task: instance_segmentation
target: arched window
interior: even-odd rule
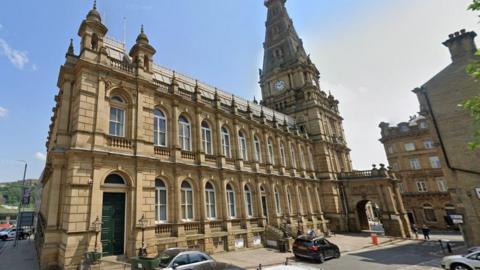
[[[306,167],[305,158],[304,154],[303,147],[299,147],[299,152],[301,169],[305,169]]]
[[[230,184],[227,184],[226,189],[227,203],[228,213],[228,217],[231,218],[235,218],[236,216],[235,196],[234,190]]]
[[[227,158],[231,158],[231,153],[230,140],[230,136],[229,131],[226,127],[222,127],[221,130],[221,139],[222,143],[223,155]]]
[[[260,142],[257,136],[254,136],[254,157],[256,162],[261,162],[261,149]]]
[[[183,181],[181,185],[181,201],[182,219],[188,221],[193,220],[193,191],[191,186],[187,181]]]
[[[252,194],[250,189],[248,185],[245,185],[244,188],[245,199],[246,213],[248,217],[252,217],[253,215],[252,198]]]
[[[290,143],[290,152],[291,166],[292,168],[296,168],[296,163],[295,148],[293,144],[294,143]]]
[[[273,142],[271,138],[269,138],[268,141],[268,155],[270,164],[275,165],[274,154]]]
[[[291,215],[293,214],[292,211],[292,200],[290,190],[288,190],[287,193],[287,202],[289,214]]]
[[[125,183],[124,179],[119,175],[117,174],[111,174],[107,176],[105,180],[105,184],[111,184],[120,185],[124,185]]]
[[[110,108],[109,131],[109,135],[119,137],[125,137],[125,117],[126,103],[121,97],[117,96],[112,96],[110,100]]]
[[[425,203],[427,204],[423,204],[423,209],[425,220],[429,222],[435,222],[437,221],[435,213],[433,208],[431,204]]]
[[[205,153],[205,154],[210,155],[214,154],[213,153],[212,142],[212,133],[211,129],[206,121],[203,121],[201,125],[202,135],[202,146]]]
[[[248,160],[247,148],[246,139],[244,133],[241,131],[239,131],[239,148],[241,156],[242,159],[246,161],[247,160]]]
[[[185,151],[191,151],[192,147],[191,146],[191,127],[189,122],[188,119],[183,116],[180,116],[178,122],[179,120],[179,141],[181,149]]]
[[[160,179],[155,179],[155,219],[156,223],[162,223],[167,222],[168,201],[167,196],[167,189],[164,182]]]
[[[154,144],[157,146],[161,146],[166,147],[167,145],[167,136],[166,138],[167,130],[167,124],[165,114],[160,110],[156,109],[155,111],[154,109]]]
[[[280,193],[279,193],[277,188],[275,187],[274,191],[275,203],[276,211],[277,215],[279,215],[283,212],[281,210],[280,199]]]
[[[280,144],[280,148],[281,164],[282,166],[286,166],[286,162],[285,149],[283,142]]]
[[[210,182],[208,182],[205,187],[205,197],[206,213],[207,219],[215,219],[216,217],[216,211],[215,194],[215,190],[213,186]]]

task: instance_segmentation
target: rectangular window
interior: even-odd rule
[[[435,156],[431,157],[429,157],[430,165],[431,163],[431,168],[441,168],[441,166],[440,162],[439,157]]]
[[[182,204],[181,202],[182,214],[182,218],[185,220],[192,220],[193,218],[193,197],[192,190],[182,190],[181,195]]]
[[[414,151],[415,149],[415,144],[413,143],[405,143],[404,145],[405,151]]]
[[[395,152],[394,149],[394,145],[390,145],[387,147],[388,151],[389,154],[393,154]]]
[[[393,162],[392,165],[393,170],[395,171],[399,171],[400,169],[400,167],[398,163],[397,162]]]
[[[124,132],[125,114],[124,110],[118,108],[112,107],[111,107],[110,111],[109,132],[110,136],[124,137]]]
[[[202,127],[202,143],[205,154],[210,155],[214,154],[213,153],[212,148],[212,142],[211,129]]]
[[[416,170],[421,169],[420,163],[418,159],[416,158],[412,159],[410,159],[410,167],[412,170]]]
[[[157,188],[155,194],[155,203],[156,201],[155,208],[155,220],[159,223],[166,222],[167,220],[167,197],[166,192],[167,192],[165,188]]]
[[[207,189],[205,192],[206,207],[207,213],[207,218],[210,219],[214,219],[216,218],[215,199],[215,192],[212,190]]]
[[[281,211],[280,199],[280,195],[278,191],[275,191],[275,200],[276,212],[279,216],[282,212]]]
[[[426,182],[424,180],[420,180],[416,182],[418,192],[426,192],[428,191],[427,188]]]
[[[400,182],[399,185],[399,189],[401,193],[404,193],[405,191],[405,186],[403,182]]]
[[[253,216],[252,199],[250,191],[245,191],[245,201],[247,213],[248,218]]]
[[[441,192],[447,192],[448,190],[445,180],[445,178],[443,177],[436,177],[435,180],[437,184],[438,190]]]
[[[433,147],[433,141],[431,140],[426,140],[422,143],[424,144],[424,148],[427,149],[432,149]]]
[[[236,216],[235,209],[235,197],[234,199],[235,194],[233,190],[227,190],[227,198],[228,210],[228,214],[230,218],[234,218]]]

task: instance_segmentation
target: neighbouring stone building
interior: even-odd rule
[[[152,61],[156,52],[142,29],[128,55],[125,45],[106,37],[107,30],[95,5],[77,31],[81,41],[78,55],[71,43],[60,71],[58,82],[59,88],[47,142],[47,164],[41,178],[43,188],[38,220],[36,243],[42,267],[77,268],[86,252],[97,247],[105,256],[118,255],[134,256],[142,246],[142,232],[144,228],[145,246],[150,255],[169,247],[179,246],[200,249],[210,253],[262,246],[267,243],[268,231],[276,233],[283,224],[290,224],[291,231],[313,229],[323,232],[370,229],[366,209],[377,205],[375,216],[382,222],[388,235],[409,236],[409,224],[395,175],[383,166],[364,171],[353,171],[338,109],[338,101],[320,88],[319,72],[306,53],[285,7],[285,0],[269,0],[264,2],[268,10],[266,29],[264,65],[259,75],[263,98],[261,104],[250,102],[156,64]],[[97,220],[103,222],[96,238]]]
[[[442,167],[444,167],[440,160],[441,150],[439,144],[435,141],[428,122],[426,118],[422,116],[412,116],[408,122],[402,122],[395,126],[391,126],[387,123],[382,122],[380,125],[381,131],[381,137],[380,141],[383,143],[389,164],[402,182],[400,185],[400,190],[402,194],[404,205],[408,215],[410,223],[414,223],[419,227],[425,224],[431,228],[440,229],[448,229],[453,228],[446,217],[451,214],[455,214],[455,207],[452,202],[447,186]]]
[[[441,152],[440,156],[443,172],[447,180],[447,185],[457,210],[463,217],[463,223],[460,227],[468,246],[480,245],[480,150],[469,150],[466,145],[472,140],[475,130],[480,127],[473,124],[473,120],[468,111],[463,109],[458,105],[466,100],[480,93],[480,83],[466,73],[466,66],[474,61],[479,61],[480,57],[475,55],[477,49],[474,40],[476,33],[462,30],[453,34],[443,43],[450,51],[452,62],[422,86],[412,91],[417,95],[420,105],[420,113],[428,120],[431,131],[434,136],[434,141],[439,145]]]

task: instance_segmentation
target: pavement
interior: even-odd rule
[[[4,241],[0,241],[0,269],[22,269],[35,270],[39,269],[38,264],[34,242],[32,239],[20,240],[17,243],[17,247],[14,247],[14,240]]]
[[[440,261],[446,251],[441,249],[438,240],[449,240],[453,248],[453,253],[461,253],[465,251],[461,235],[450,233],[438,233],[432,235],[430,241],[379,236],[379,246],[373,245],[369,234],[337,234],[327,239],[339,246],[342,254],[341,258],[329,260],[322,264],[316,262],[304,260],[296,260],[292,253],[281,253],[277,250],[265,248],[252,249],[215,254],[211,256],[218,261],[226,262],[249,269],[257,269],[260,263],[264,267],[283,264],[288,257],[289,264],[298,266],[304,269],[315,269],[334,270],[338,269],[375,270],[393,269],[410,270],[428,270],[439,269]],[[33,239],[19,241],[17,248],[13,247],[15,241],[0,241],[0,269],[39,269]],[[120,264],[105,260],[100,269],[128,269],[127,264]]]
[[[342,256],[340,259],[330,260],[322,264],[310,261],[296,260],[292,253],[281,253],[277,250],[265,248],[215,254],[212,257],[218,261],[226,262],[249,269],[257,269],[261,263],[263,267],[284,264],[288,257],[289,264],[296,265],[306,269],[366,269],[370,270],[381,269],[440,269],[434,267],[439,266],[441,258],[446,255],[441,250],[438,240],[449,240],[453,247],[454,252],[461,252],[463,247],[463,241],[461,235],[453,233],[441,233],[433,234],[430,241],[379,236],[379,245],[373,245],[369,234],[338,234],[328,238],[328,240],[338,245],[341,251]],[[424,268],[414,268],[418,266]]]

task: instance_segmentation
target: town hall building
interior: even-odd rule
[[[154,58],[156,51],[142,28],[132,48],[128,51],[125,45],[105,36],[108,30],[95,6],[82,22],[78,31],[81,40],[78,54],[71,43],[58,78],[58,91],[47,141],[47,163],[41,178],[43,188],[41,205],[39,210],[36,243],[42,269],[52,267],[72,269],[79,265],[87,252],[98,249],[105,256],[120,255],[135,256],[143,246],[150,256],[170,247],[186,247],[211,253],[266,246],[266,230],[276,231],[287,223],[291,232],[313,230],[323,234],[332,231],[357,231],[369,229],[369,217],[366,212],[367,205],[376,205],[375,216],[382,222],[387,234],[401,236],[409,235],[409,225],[394,172],[381,165],[365,171],[353,170],[338,107],[339,101],[321,89],[318,70],[306,52],[285,7],[286,0],[266,0],[267,16],[263,67],[260,72],[261,103],[246,100],[156,64]]]

